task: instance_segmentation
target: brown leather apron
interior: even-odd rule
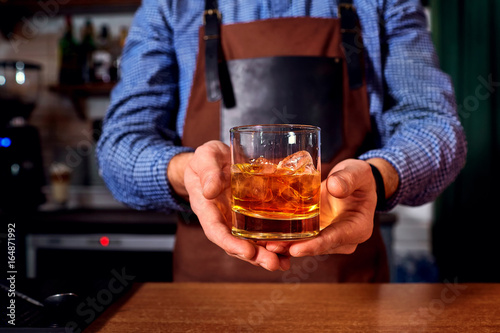
[[[333,166],[341,160],[355,156],[365,147],[370,131],[369,106],[363,67],[363,52],[358,20],[353,20],[354,6],[341,4],[338,12],[347,18],[333,19],[302,17],[271,19],[220,26],[220,37],[207,32],[206,26],[201,27],[199,33],[199,53],[186,115],[182,145],[195,148],[210,140],[228,141],[229,133],[225,131],[231,126],[264,123],[303,123],[322,127],[322,175],[324,179]],[[351,255],[330,255],[292,259],[292,268],[286,272],[270,272],[229,256],[220,248],[207,239],[194,214],[187,218],[185,213],[178,223],[174,253],[174,282],[198,281],[231,282],[389,282],[388,265],[384,246],[376,218],[372,238],[360,245]],[[209,75],[205,67],[211,60],[207,60],[206,50],[215,37],[220,42],[218,59],[221,94],[223,101],[209,101],[208,90],[212,89],[206,80]],[[356,45],[357,53],[345,47],[349,45]]]

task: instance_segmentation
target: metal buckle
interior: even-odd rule
[[[205,35],[204,37],[203,35],[203,40],[207,41],[210,40],[218,39],[221,37],[218,35]]]
[[[355,6],[352,4],[343,3],[339,3],[338,8],[338,18],[341,18],[341,9],[352,10],[352,11],[356,11]]]
[[[209,10],[204,10],[202,21],[203,21],[203,25],[207,24],[206,23],[206,16],[217,15],[218,20],[220,21],[221,19],[221,13],[216,9],[207,9]]]

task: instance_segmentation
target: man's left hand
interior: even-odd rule
[[[312,239],[298,242],[267,242],[266,247],[269,251],[299,257],[329,254],[349,254],[354,252],[358,245],[369,239],[372,233],[374,214],[377,201],[375,181],[369,164],[365,161],[353,159],[347,159],[337,164],[331,171],[327,179],[321,183],[320,223],[322,230],[318,236]]]

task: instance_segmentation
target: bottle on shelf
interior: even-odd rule
[[[94,81],[94,72],[93,65],[92,56],[96,48],[94,29],[92,22],[89,20],[87,20],[82,30],[82,36],[80,46],[80,64],[82,73],[83,81],[86,83]]]
[[[111,51],[112,45],[108,26],[104,24],[101,28],[100,33],[97,39],[96,48],[92,55],[92,61],[93,65],[94,77],[95,81],[100,82],[110,82],[112,78],[111,79],[111,74],[113,62]]]
[[[59,41],[59,46],[58,50],[59,56],[59,82],[61,85],[68,84],[79,84],[82,82],[82,78],[79,61],[79,52],[78,45],[74,38],[73,31],[72,20],[71,16],[66,16],[65,30],[63,35]]]

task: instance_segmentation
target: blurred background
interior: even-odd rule
[[[24,264],[20,271],[30,278],[41,277],[90,276],[126,266],[141,281],[171,281],[171,254],[175,238],[175,217],[152,212],[133,211],[114,200],[99,176],[95,156],[95,146],[109,101],[111,89],[119,78],[120,53],[140,0],[105,1],[87,0],[58,1],[0,0],[0,202],[1,242],[5,245],[7,223],[16,222],[18,257]],[[498,171],[500,146],[499,90],[500,34],[500,0],[435,0],[423,2],[442,67],[452,77],[456,90],[459,115],[467,134],[469,149],[467,166],[454,184],[435,202],[416,208],[399,206],[383,218],[383,231],[391,263],[392,282],[435,282],[447,280],[479,281],[500,280],[494,264],[500,251],[494,246],[499,225],[494,206],[500,197],[495,189],[500,188]]]

